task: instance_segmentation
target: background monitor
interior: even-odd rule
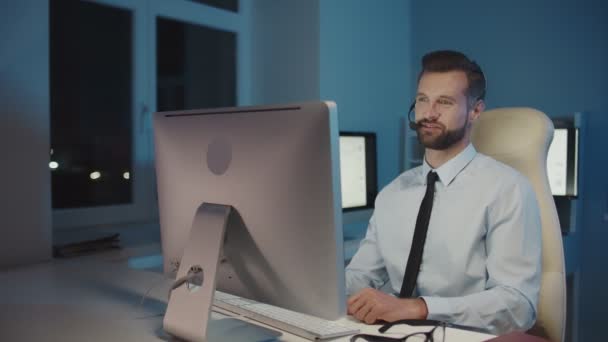
[[[316,102],[291,105],[229,108],[156,113],[154,117],[155,152],[164,272],[171,275],[177,269],[197,209],[203,202],[230,205],[237,211],[244,227],[235,240],[227,229],[223,257],[216,275],[218,290],[293,310],[329,319],[336,319],[345,315],[345,296],[344,263],[339,163],[339,137],[336,105],[331,102]]]
[[[578,128],[574,127],[573,123],[564,121],[554,121],[554,134],[553,139],[549,148],[547,159],[547,167],[548,175],[551,191],[554,196],[561,196],[576,197],[578,194],[578,132]]]
[[[341,183],[342,207],[345,212],[355,210],[373,208],[374,203],[377,192],[376,142],[376,138],[375,133],[365,132],[340,132],[340,165]]]

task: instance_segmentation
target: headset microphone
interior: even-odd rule
[[[412,130],[416,130],[418,126],[418,125],[411,117],[411,115],[415,107],[416,102],[414,101],[410,107],[409,109],[408,116],[409,124],[409,128]]]

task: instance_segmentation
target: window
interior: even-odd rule
[[[53,226],[57,228],[150,221],[158,220],[151,115],[154,111],[237,105],[239,100],[248,99],[248,88],[241,85],[238,70],[248,70],[246,63],[237,52],[248,48],[246,34],[248,7],[238,8],[238,1],[138,0],[50,0],[51,96],[51,171],[53,206]]]
[[[234,106],[236,102],[236,37],[235,33],[158,17],[157,22],[157,111]]]
[[[51,157],[52,201],[53,209],[101,206],[132,203],[132,118],[131,111],[133,99],[132,88],[132,14],[128,11],[86,2],[61,0],[51,2],[50,38],[51,130]]]

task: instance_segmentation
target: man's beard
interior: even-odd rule
[[[445,126],[438,122],[434,122],[430,120],[424,119],[417,123],[417,137],[420,143],[426,148],[437,150],[444,150],[449,148],[463,139],[466,133],[467,124],[466,120],[463,126],[458,129],[454,130],[446,130]],[[432,123],[441,126],[442,130],[441,134],[438,136],[424,135],[421,131],[423,123]]]

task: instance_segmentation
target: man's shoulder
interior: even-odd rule
[[[395,178],[379,192],[378,197],[380,198],[389,196],[389,197],[393,194],[397,193],[406,188],[416,186],[421,184],[422,166],[418,166],[403,172]]]
[[[526,191],[532,191],[532,186],[528,178],[518,170],[513,167],[482,153],[478,153],[472,162],[470,175],[480,184],[485,184],[490,188],[494,188],[500,192],[506,189],[513,188],[527,189]]]

